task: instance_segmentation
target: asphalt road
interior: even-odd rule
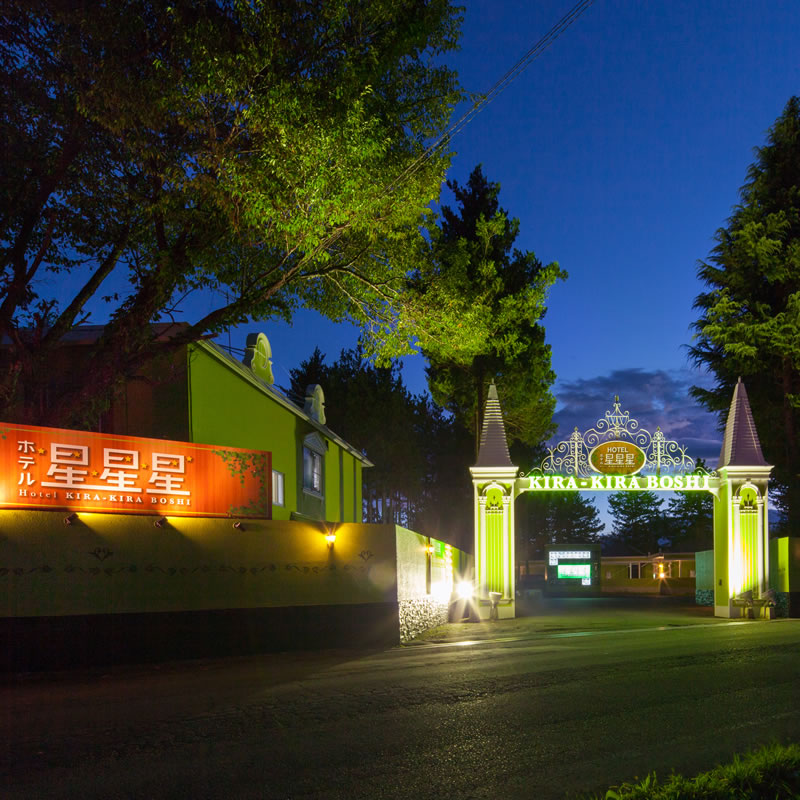
[[[0,795],[7,798],[387,798],[561,798],[645,775],[649,771],[695,773],[763,742],[800,740],[800,620],[778,620],[662,629],[553,634],[469,644],[423,645],[376,653],[283,654],[236,659],[34,677],[1,687]]]

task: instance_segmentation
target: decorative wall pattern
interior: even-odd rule
[[[177,566],[165,566],[149,563],[142,568],[134,564],[114,567],[109,566],[105,567],[95,566],[86,567],[69,564],[62,568],[57,569],[45,564],[31,567],[0,567],[0,577],[56,573],[98,575],[110,576],[121,573],[135,573],[140,570],[145,573],[158,573],[170,576],[203,573],[230,573],[242,575],[249,574],[253,575],[265,573],[267,574],[282,570],[308,575],[322,574],[326,572],[363,573],[369,569],[366,565],[352,564],[324,564],[278,563],[273,562],[252,566],[219,564],[221,565]]]

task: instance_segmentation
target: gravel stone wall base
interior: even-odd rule
[[[789,594],[784,592],[776,592],[775,616],[781,618],[790,617],[790,609]]]
[[[696,589],[695,593],[696,605],[701,606],[714,606],[714,591],[706,589]]]
[[[400,638],[401,643],[408,642],[426,630],[448,622],[448,605],[428,597],[399,601],[399,616]]]
[[[775,617],[786,617],[790,616],[790,605],[788,593],[782,592],[776,592]],[[707,590],[697,589],[695,593],[696,601],[696,605],[701,606],[712,606],[714,603],[714,594],[713,590]]]

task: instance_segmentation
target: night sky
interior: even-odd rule
[[[594,424],[618,393],[625,407],[646,426],[661,428],[715,465],[721,440],[714,419],[688,399],[687,387],[705,378],[691,371],[686,352],[695,315],[691,304],[702,288],[696,278],[697,262],[711,251],[714,231],[729,217],[754,152],[792,94],[800,93],[800,7],[795,0],[647,0],[598,0],[453,140],[454,160],[448,177],[463,183],[478,162],[490,180],[501,183],[500,204],[521,222],[518,244],[547,263],[556,259],[570,276],[553,289],[545,322],[557,381],[559,437]],[[449,59],[469,92],[485,92],[573,6],[562,0],[467,0],[461,51]],[[330,359],[355,342],[355,332],[301,313],[293,327],[271,324],[265,329],[272,342],[278,381],[318,344]],[[414,391],[424,390],[423,360],[406,359],[405,380]]]
[[[800,93],[800,6],[796,0],[598,0],[538,59],[451,142],[455,157],[448,177],[463,183],[478,162],[490,180],[501,183],[500,204],[521,222],[518,247],[534,251],[543,262],[558,261],[570,277],[552,290],[545,322],[557,379],[559,438],[593,425],[619,393],[625,408],[647,428],[660,424],[667,434],[690,446],[690,453],[716,463],[720,442],[715,420],[688,399],[687,387],[708,379],[691,371],[687,358],[693,299],[702,289],[696,278],[697,262],[713,248],[713,234],[729,215],[757,147],[791,95]],[[467,0],[461,50],[447,59],[469,92],[485,92],[573,6],[571,0]],[[229,343],[243,348],[246,331],[263,329],[272,341],[276,382],[288,385],[288,372],[319,345],[331,361],[356,342],[357,331],[307,312],[298,314],[293,326],[270,322],[232,330]],[[425,389],[422,357],[407,358],[403,375],[413,392]]]

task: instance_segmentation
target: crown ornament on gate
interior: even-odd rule
[[[658,426],[652,433],[641,426],[636,419],[631,418],[630,413],[622,408],[619,396],[615,395],[612,409],[608,410],[592,427],[581,433],[576,426],[568,438],[547,449],[548,454],[539,467],[531,470],[530,475],[548,473],[553,473],[586,477],[596,473],[589,460],[590,452],[600,444],[613,441],[630,441],[644,452],[645,459],[641,473],[686,473],[696,470],[695,460],[687,454],[687,449],[676,441],[667,438]]]

